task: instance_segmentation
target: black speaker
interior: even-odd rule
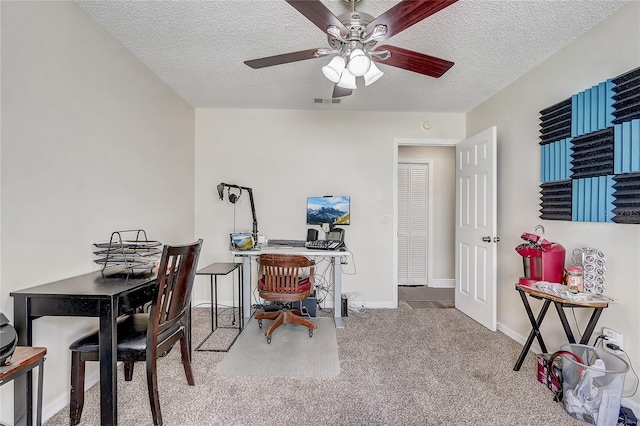
[[[308,229],[307,232],[307,241],[316,241],[318,238],[318,231],[314,229]]]

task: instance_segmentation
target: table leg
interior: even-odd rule
[[[44,362],[45,358],[43,357],[38,364],[38,382],[37,405],[37,409],[36,426],[42,426],[42,408],[43,390],[43,386]]]
[[[101,425],[106,426],[117,425],[117,375],[116,377],[117,366],[117,302],[113,300],[106,300],[100,303],[101,314],[100,319],[99,344],[100,380],[100,401]]]
[[[243,258],[242,271],[243,311],[243,317],[247,319],[251,318],[251,302],[250,298],[251,292],[251,256],[245,255]]]
[[[244,295],[242,282],[243,280],[243,273],[242,268],[237,268],[238,280],[239,303],[238,311],[239,313],[239,324],[240,330],[243,330],[245,325],[244,320],[243,311],[244,301],[243,299]]]
[[[33,390],[32,371],[29,372],[14,379],[14,424],[32,426],[33,422]],[[14,327],[18,336],[18,345],[25,346],[32,346],[33,340],[32,320],[30,317],[30,298],[14,295]]]
[[[214,288],[214,275],[210,275],[210,302],[211,300],[210,314],[211,332],[215,331],[217,327],[217,320],[213,319],[217,317],[217,310],[214,317],[214,299],[217,306],[217,280]]]
[[[546,346],[542,338],[539,328],[549,307],[551,301],[546,298],[536,320],[534,316],[528,301],[526,295],[522,290],[518,290],[522,300],[529,319],[532,326],[532,329],[525,343],[522,351],[513,369],[515,371],[519,371],[532,344],[534,337],[537,339],[543,352],[547,352]]]
[[[341,267],[340,258],[336,256],[332,256],[331,259],[334,271],[334,320],[336,328],[344,328],[344,323],[342,317],[341,285]]]
[[[562,303],[553,301],[555,306],[562,325],[568,340],[570,344],[575,344],[575,339],[574,337],[563,308]]]
[[[601,313],[602,313],[603,308],[594,308],[594,310],[586,328],[580,341],[580,344],[587,345],[589,341],[597,323]]]
[[[212,320],[214,320],[215,318],[214,324],[212,321],[212,327],[215,324],[214,328],[211,330],[214,331],[218,328],[218,302],[217,281],[217,275],[215,275],[211,277],[213,278],[215,282],[214,287],[215,294],[214,292],[214,302],[213,300],[214,305],[212,311],[210,311],[214,313],[214,316],[212,316]]]

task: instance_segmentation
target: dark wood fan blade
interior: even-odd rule
[[[255,69],[267,67],[282,64],[299,61],[316,58],[314,54],[318,49],[310,49],[301,51],[267,57],[251,60],[244,61],[244,63],[250,67]]]
[[[381,24],[386,25],[388,30],[386,35],[375,39],[378,41],[383,41],[402,31],[439,11],[448,6],[456,2],[458,0],[403,0],[391,8],[368,24],[366,28],[366,33],[370,34],[377,24]]]
[[[380,51],[387,50],[391,53],[391,57],[385,60],[382,60],[375,56],[371,58],[376,62],[404,69],[436,78],[440,77],[454,65],[454,62],[442,59],[397,47],[386,45],[375,48]]]
[[[332,96],[332,98],[337,98],[351,95],[353,90],[351,89],[342,88],[335,84]]]
[[[320,0],[285,0],[314,24],[324,32],[326,33],[328,25],[332,25],[337,26],[343,34],[347,34],[348,32],[347,28],[339,20]]]

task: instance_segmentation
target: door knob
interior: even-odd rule
[[[500,242],[500,237],[494,237],[493,241],[496,242],[494,243]]]
[[[489,236],[485,236],[487,237],[483,237],[482,240],[484,242],[491,242],[491,237]]]

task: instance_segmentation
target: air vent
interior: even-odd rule
[[[318,98],[314,98],[314,103],[319,104],[339,104],[341,101],[341,99],[333,99],[329,98],[329,99]]]

